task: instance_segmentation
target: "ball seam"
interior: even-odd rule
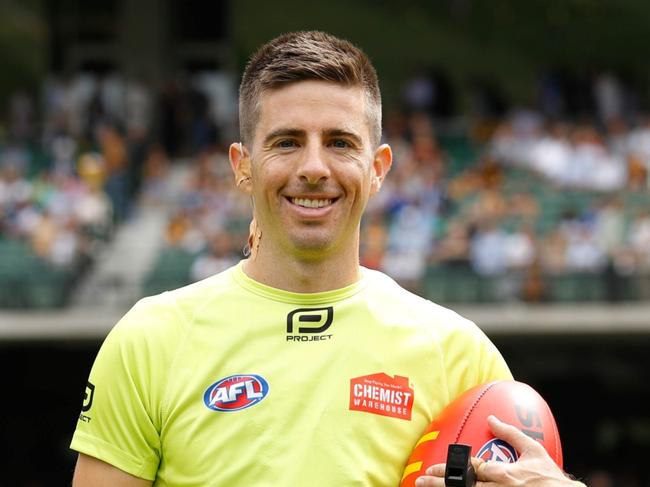
[[[485,388],[477,397],[468,409],[464,416],[456,435],[454,443],[458,443],[459,438],[463,431],[465,425],[469,417],[480,401],[487,392],[494,386],[499,382],[497,381],[488,384]]]

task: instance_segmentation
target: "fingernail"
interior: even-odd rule
[[[433,467],[430,467],[426,469],[425,473],[428,475],[432,475],[433,471]]]
[[[416,478],[415,485],[417,487],[423,487],[425,482],[424,479],[420,478],[418,478],[417,480]]]

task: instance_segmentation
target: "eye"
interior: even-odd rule
[[[343,139],[335,139],[330,142],[330,146],[335,147],[333,148],[343,149],[351,147],[351,144],[347,141]]]
[[[293,148],[297,146],[296,142],[294,140],[290,139],[282,139],[276,142],[276,146],[280,148]]]

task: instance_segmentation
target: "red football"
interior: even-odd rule
[[[529,436],[539,441],[545,448],[553,460],[562,468],[563,464],[559,433],[552,413],[546,401],[529,385],[513,380],[502,380],[481,385],[468,390],[447,406],[425,431],[414,447],[404,471],[401,487],[414,487],[416,479],[423,474],[429,466],[439,463],[445,463],[449,444],[458,443],[471,445],[471,455],[489,461],[515,462],[519,454],[507,443],[493,436],[487,422],[487,416],[493,415],[505,422],[516,426]]]

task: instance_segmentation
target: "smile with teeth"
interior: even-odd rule
[[[304,207],[309,208],[320,208],[331,205],[333,201],[332,199],[319,199],[297,198],[291,198],[290,200],[293,204]]]

